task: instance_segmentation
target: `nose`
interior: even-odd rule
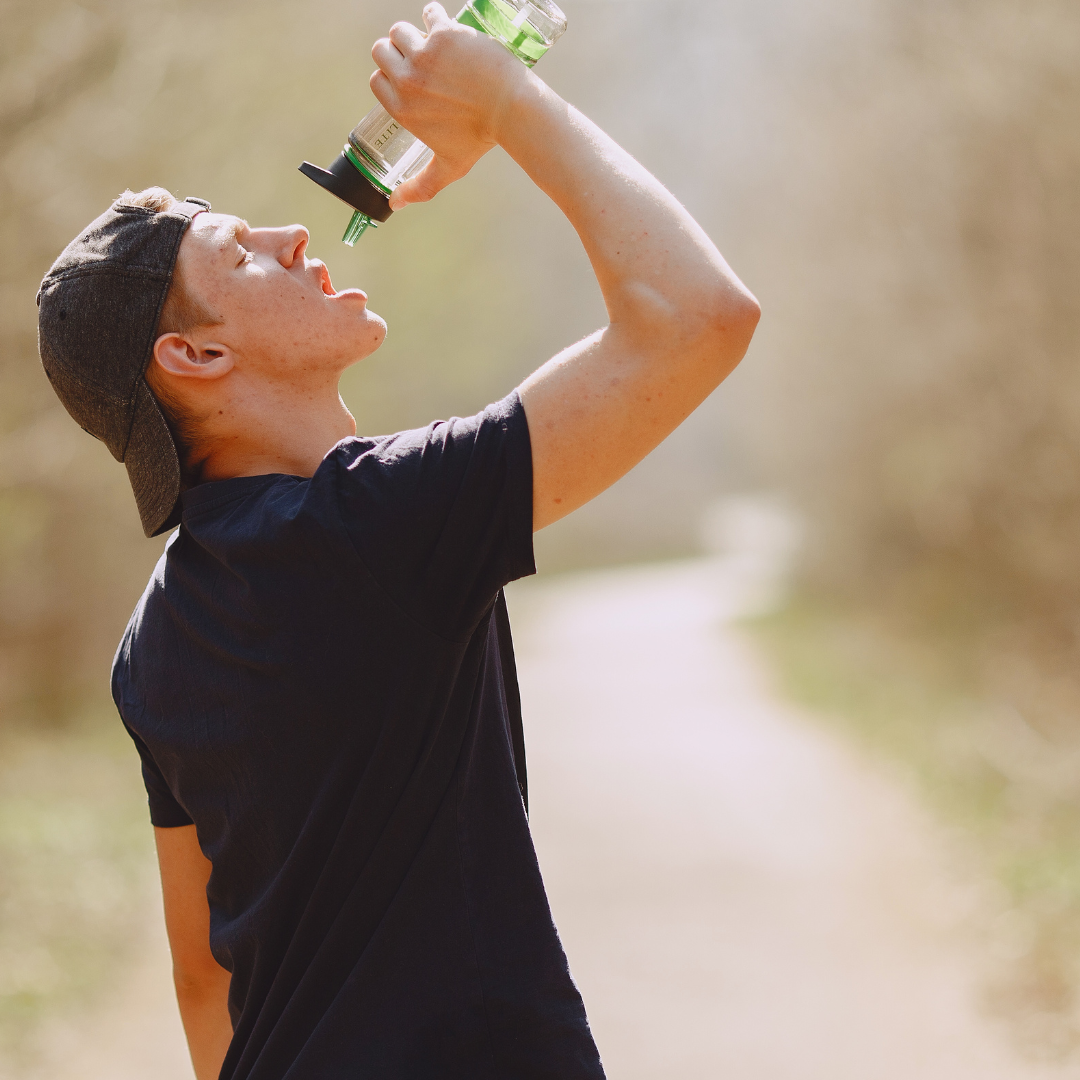
[[[281,265],[287,269],[299,260],[302,260],[310,239],[310,234],[304,226],[298,224],[287,226],[266,229],[268,245]]]

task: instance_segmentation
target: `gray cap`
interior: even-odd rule
[[[151,537],[179,524],[181,476],[178,452],[162,412],[145,379],[157,328],[183,236],[195,214],[211,208],[208,202],[190,197],[164,212],[116,202],[67,246],[45,276],[38,294],[39,353],[46,373],[66,410],[87,432],[104,442],[115,458],[126,465],[145,535]]]

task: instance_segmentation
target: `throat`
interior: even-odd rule
[[[356,432],[355,420],[335,390],[333,402],[294,402],[279,410],[253,409],[250,414],[237,416],[235,422],[227,423],[223,412],[214,437],[209,442],[208,451],[199,466],[199,483],[233,477],[278,474],[308,477],[313,475],[325,457],[336,444]]]

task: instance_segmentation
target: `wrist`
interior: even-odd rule
[[[545,96],[553,92],[529,69],[523,68],[516,74],[520,76],[512,81],[494,119],[493,132],[494,141],[509,152],[510,144],[520,139],[543,108]]]

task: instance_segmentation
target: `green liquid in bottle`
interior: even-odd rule
[[[527,19],[528,7],[519,12],[503,0],[468,0],[466,7],[457,17],[457,21],[474,27],[498,39],[512,51],[518,58],[531,67],[547,52],[551,44]]]

